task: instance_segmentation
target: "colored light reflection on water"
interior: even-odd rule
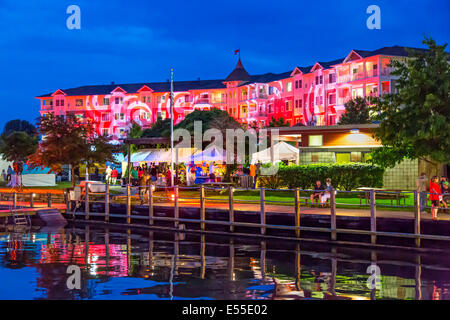
[[[56,231],[35,233],[4,232],[0,234],[0,299],[360,299],[450,299],[450,259],[448,254],[431,252],[418,253],[410,250],[377,250],[313,244],[309,243],[280,242],[205,236],[151,231],[111,231],[103,229],[84,227],[74,227]],[[81,289],[67,289],[67,267],[75,264],[81,268]],[[366,273],[370,264],[375,264],[380,268],[379,287],[371,289],[367,284],[370,274]]]

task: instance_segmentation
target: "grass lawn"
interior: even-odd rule
[[[336,198],[337,208],[360,209],[369,209],[371,205],[365,205],[365,200],[362,198],[362,205],[360,205],[360,200],[357,193],[343,193],[338,191]],[[400,202],[400,207],[390,207],[392,202],[388,199],[376,199],[377,210],[402,211],[413,211],[414,202],[413,193],[405,193],[406,198],[404,204],[403,199]],[[267,204],[294,206],[294,196],[292,191],[266,191],[265,195]],[[234,191],[234,197],[235,203],[250,201],[253,203],[259,203],[260,197],[260,190],[249,190],[247,191]],[[206,199],[210,198],[215,199],[220,199],[224,202],[228,202],[228,193],[226,189],[221,193],[217,191],[207,190],[205,192]],[[181,198],[199,198],[199,191],[195,190],[183,190],[179,192]],[[310,193],[306,192],[301,192],[300,197],[309,197]],[[157,196],[164,196],[164,192],[158,191],[154,193]],[[396,200],[393,200],[392,206],[396,206],[397,204]],[[305,205],[304,199],[301,200],[301,206]],[[279,203],[270,203],[270,201],[275,201]],[[309,200],[308,201],[308,205],[310,205]]]

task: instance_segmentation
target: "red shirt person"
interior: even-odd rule
[[[438,183],[438,178],[435,176],[431,179],[429,191],[430,192],[429,199],[430,199],[432,203],[432,207],[431,211],[433,220],[437,220],[437,212],[439,208],[439,202],[441,198],[441,189],[439,184]]]

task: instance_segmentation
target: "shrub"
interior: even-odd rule
[[[384,169],[376,165],[361,163],[347,163],[343,164],[331,163],[317,163],[319,164],[300,165],[280,166],[277,176],[278,179],[272,178],[273,182],[277,181],[279,187],[308,189],[312,189],[316,180],[320,180],[324,185],[326,178],[331,178],[333,186],[338,189],[351,190],[361,186],[368,187],[382,187],[383,183],[383,179]]]

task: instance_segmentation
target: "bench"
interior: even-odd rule
[[[389,200],[391,201],[391,205],[393,205],[393,201],[396,200],[397,204],[399,206],[402,198],[405,206],[406,204],[406,194],[396,193],[380,192],[376,192],[375,195],[376,199],[380,199]],[[359,194],[358,197],[360,200],[360,206],[362,203],[362,199],[365,199],[365,204],[369,204],[369,194],[368,192],[364,192],[364,194]],[[391,192],[401,192],[397,190],[394,191],[394,190]]]

